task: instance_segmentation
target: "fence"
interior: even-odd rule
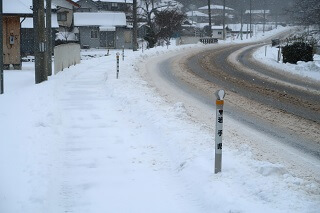
[[[65,44],[59,45],[54,48],[54,73],[56,74],[60,71],[61,71],[65,68],[67,68],[71,66],[71,65],[75,65],[80,63],[80,46],[79,44],[69,43],[70,44]]]
[[[204,44],[208,44],[217,43],[218,41],[218,39],[216,38],[202,38],[201,37],[200,42]]]
[[[191,37],[187,36],[183,36],[179,38],[176,41],[176,45],[193,44],[198,44],[196,43],[200,42],[204,44],[208,44],[217,43],[218,41],[218,39],[216,38],[211,38],[207,37],[209,38],[202,37],[204,38],[198,37]]]

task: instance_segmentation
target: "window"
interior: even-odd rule
[[[60,12],[62,13],[58,13],[57,16],[57,20],[60,21],[67,21],[67,12]]]
[[[94,39],[98,38],[98,31],[96,30],[92,30],[91,33],[91,38]]]
[[[218,32],[218,35],[222,35],[222,32]]]
[[[117,9],[118,7],[118,3],[112,3],[111,6],[112,9]]]

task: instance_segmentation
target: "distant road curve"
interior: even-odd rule
[[[185,61],[187,67],[189,71],[213,85],[217,85],[222,88],[226,89],[229,96],[229,103],[230,111],[235,116],[240,113],[239,120],[265,132],[268,131],[277,138],[283,138],[284,143],[290,143],[291,145],[320,158],[320,83],[312,80],[292,75],[268,66],[253,59],[252,55],[255,50],[265,44],[263,41],[258,43],[244,44],[234,44],[217,46],[193,55]]]
[[[233,45],[229,47],[224,47],[209,51],[203,52],[190,58],[188,65],[193,72],[211,82],[217,84],[235,92],[252,100],[271,106],[300,117],[320,124],[320,83],[294,76],[267,66],[255,61],[252,57],[252,53],[262,44],[255,44],[250,46],[246,45]],[[196,65],[200,65],[201,69]]]

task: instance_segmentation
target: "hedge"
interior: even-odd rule
[[[286,46],[282,47],[283,63],[286,63],[297,64],[298,61],[303,61],[307,62],[309,61],[313,61],[313,47],[312,45],[305,42],[295,42],[291,44],[287,44]]]

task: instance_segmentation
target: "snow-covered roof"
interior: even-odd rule
[[[155,1],[154,4],[155,8],[158,8],[158,10],[172,9],[177,10],[175,9],[181,10],[183,6],[181,3],[174,0],[162,0],[160,1]],[[138,1],[138,7],[146,9],[146,7],[144,1]],[[149,11],[151,8],[150,6]]]
[[[71,0],[52,0],[52,8],[62,7],[64,8],[73,9],[73,7],[80,7],[80,5],[79,5],[73,1]],[[46,1],[45,2],[46,4]]]
[[[126,17],[124,12],[94,12],[96,13],[90,12],[77,12],[79,13],[74,13],[74,25],[77,26],[105,26],[109,27],[116,26],[126,26]]]
[[[112,26],[113,27],[103,26],[98,28],[100,29],[98,30],[103,31],[116,31],[116,27]]]
[[[209,25],[209,23],[198,23],[196,24],[197,28],[203,29],[204,27]]]
[[[223,30],[223,26],[212,26],[211,29],[214,30]]]
[[[33,1],[31,0],[3,0],[3,13],[6,14],[33,14],[33,10],[31,9],[33,5]],[[52,0],[52,8],[54,9],[58,7],[62,7],[72,9],[74,5],[75,6],[80,6],[71,0]],[[46,1],[44,1],[44,6],[46,5]]]
[[[3,0],[3,14],[33,14],[33,12],[30,8],[31,4],[30,6],[29,1],[19,0]]]
[[[251,10],[251,13],[254,14],[264,14],[264,10]],[[249,14],[250,12],[250,10],[246,10],[245,13],[245,14]],[[270,13],[270,10],[265,10],[265,13],[268,14]]]
[[[25,18],[20,18],[20,23],[22,20],[21,27],[22,28],[33,28],[33,18],[29,18],[23,19]],[[57,14],[52,14],[51,18],[51,22],[52,28],[59,28],[58,22],[57,19]]]
[[[204,17],[208,17],[208,15],[204,13],[197,11],[188,11],[190,12],[186,12],[186,15],[189,17],[195,16]]]
[[[203,29],[205,26],[209,26],[209,23],[198,23],[196,24],[197,28]],[[222,30],[223,28],[223,26],[219,26],[213,25],[211,26],[212,30]]]
[[[96,2],[99,1],[104,2],[119,3],[127,3],[132,4],[133,2],[133,0],[92,0]]]
[[[210,5],[210,9],[213,10],[223,10],[223,6],[221,5]],[[197,9],[201,10],[208,10],[208,6],[204,6]],[[234,9],[227,7],[225,7],[225,10],[229,10],[233,11]]]

